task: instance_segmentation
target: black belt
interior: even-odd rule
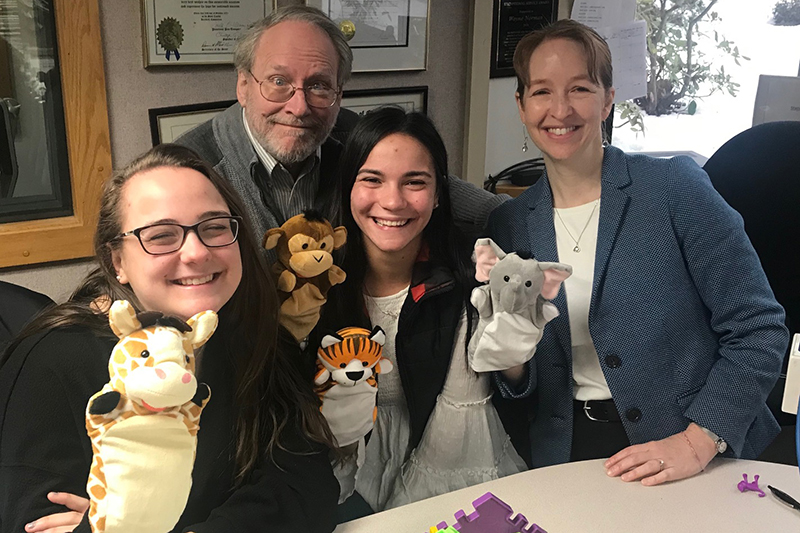
[[[573,410],[575,415],[582,413],[590,420],[597,422],[620,422],[621,420],[613,400],[588,400],[587,401],[577,400],[573,400]]]

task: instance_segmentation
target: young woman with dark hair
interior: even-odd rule
[[[348,237],[343,264],[348,279],[331,293],[318,334],[346,326],[379,326],[387,333],[382,355],[392,361],[396,370],[378,376],[377,419],[358,472],[354,487],[375,512],[524,470],[525,466],[513,448],[492,403],[489,376],[473,373],[467,365],[466,342],[472,330],[474,312],[468,300],[474,284],[469,245],[453,226],[447,179],[447,157],[444,143],[430,120],[420,113],[406,113],[398,108],[382,108],[364,116],[351,134],[340,162],[341,206]],[[353,485],[352,472],[340,474],[343,489]]]
[[[332,440],[309,381],[292,362],[298,355],[289,352],[292,343],[279,342],[277,294],[238,197],[229,184],[191,150],[175,145],[160,145],[141,156],[110,179],[105,186],[94,245],[98,265],[68,301],[42,314],[16,339],[3,356],[0,383],[0,530],[16,531],[87,531],[85,487],[93,452],[83,423],[87,400],[108,381],[107,361],[116,340],[108,325],[107,310],[113,300],[126,299],[139,311],[158,311],[184,319],[207,308],[218,312],[221,325],[198,357],[198,380],[209,384],[213,395],[202,416],[191,492],[185,511],[174,531],[212,532],[217,531],[332,531],[337,489],[326,455]],[[173,250],[154,243],[166,233],[175,236]],[[225,227],[230,241],[219,242],[218,228]]]

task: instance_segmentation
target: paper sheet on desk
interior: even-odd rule
[[[613,73],[613,85],[616,91],[614,102],[617,103],[634,98],[645,96],[647,91],[646,80],[646,52],[647,48],[646,39],[646,33],[647,29],[645,21],[634,21],[623,25],[595,28],[598,33],[607,41],[612,55]]]

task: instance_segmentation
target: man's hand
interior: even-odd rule
[[[89,507],[89,500],[85,498],[68,493],[62,492],[50,492],[47,496],[48,500],[53,503],[62,505],[70,509],[70,511],[48,515],[26,525],[24,530],[29,533],[67,533],[72,531],[80,523]]]

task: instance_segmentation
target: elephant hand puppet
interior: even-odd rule
[[[562,282],[572,274],[572,266],[551,262],[540,262],[532,258],[524,259],[516,253],[506,253],[489,238],[476,241],[473,259],[476,263],[476,280],[489,283],[473,289],[471,300],[479,315],[479,322],[469,344],[469,361],[473,371],[480,372],[505,370],[527,362],[533,355],[545,325],[559,314],[555,306],[548,301],[557,295]]]

